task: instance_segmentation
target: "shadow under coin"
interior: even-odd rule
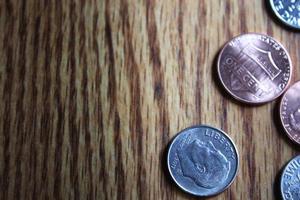
[[[276,175],[273,185],[273,192],[275,199],[276,200],[281,200],[283,199],[281,195],[281,187],[280,189],[281,176],[285,166],[283,166]]]

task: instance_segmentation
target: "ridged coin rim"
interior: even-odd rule
[[[192,195],[200,197],[208,197],[217,195],[223,192],[231,186],[231,185],[234,181],[238,173],[239,169],[239,155],[238,150],[235,144],[228,134],[222,130],[208,125],[196,125],[184,129],[177,133],[173,138],[168,148],[167,159],[168,170],[170,175],[175,183],[180,188],[185,192]],[[237,160],[236,171],[235,169],[234,175],[228,184],[221,190],[211,194],[207,195],[202,195],[195,193],[194,193],[183,187],[176,181],[176,179],[171,172],[170,165],[170,152],[175,142],[179,137],[182,134],[191,129],[195,129],[196,128],[206,128],[213,129],[217,131],[222,133],[230,142],[234,148],[236,154]]]

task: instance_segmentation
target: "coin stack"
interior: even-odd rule
[[[227,92],[235,99],[243,103],[255,105],[266,103],[275,100],[283,94],[280,105],[280,118],[285,131],[290,139],[295,143],[300,144],[300,80],[289,87],[293,70],[292,63],[289,54],[282,44],[273,38],[267,35],[256,33],[249,33],[235,37],[225,44],[219,55],[217,67],[218,75],[220,81]],[[226,133],[216,128],[205,125],[198,125],[186,129],[180,132],[172,141],[169,147],[167,162],[169,171],[172,178],[179,187],[186,192],[194,195],[203,197],[215,195],[224,191],[234,180],[237,174],[239,163],[239,158],[237,150],[234,143]],[[286,166],[281,176],[280,188],[283,199],[295,199],[300,200],[300,155],[292,159]],[[274,12],[281,22],[290,27],[296,29],[300,29],[300,0],[287,1],[277,0],[270,0],[270,5]]]

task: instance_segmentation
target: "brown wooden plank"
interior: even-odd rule
[[[0,199],[189,199],[194,198],[182,192],[170,181],[166,168],[166,148],[172,137],[179,131],[191,125],[206,124],[222,129],[230,135],[237,145],[240,156],[240,169],[236,180],[230,188],[213,199],[273,199],[277,196],[276,177],[283,166],[298,150],[287,138],[280,127],[277,113],[278,101],[259,106],[247,106],[237,103],[221,88],[216,75],[216,60],[218,52],[224,43],[234,36],[246,32],[258,32],[272,35],[285,46],[290,54],[295,68],[293,81],[300,78],[298,55],[300,50],[300,33],[286,29],[274,20],[264,1],[228,0],[193,1],[183,0],[154,0],[136,1],[132,0],[50,1],[29,0],[25,1],[8,0],[0,2],[0,148]]]

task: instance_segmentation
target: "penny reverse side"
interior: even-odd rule
[[[281,95],[286,89],[290,81],[292,73],[292,66],[290,58],[286,50],[281,44],[271,37],[266,35],[250,33],[252,34],[244,34],[234,38],[226,44],[219,55],[218,64],[218,74],[221,81],[226,90],[236,99],[246,103],[255,104],[262,104],[273,100]]]

